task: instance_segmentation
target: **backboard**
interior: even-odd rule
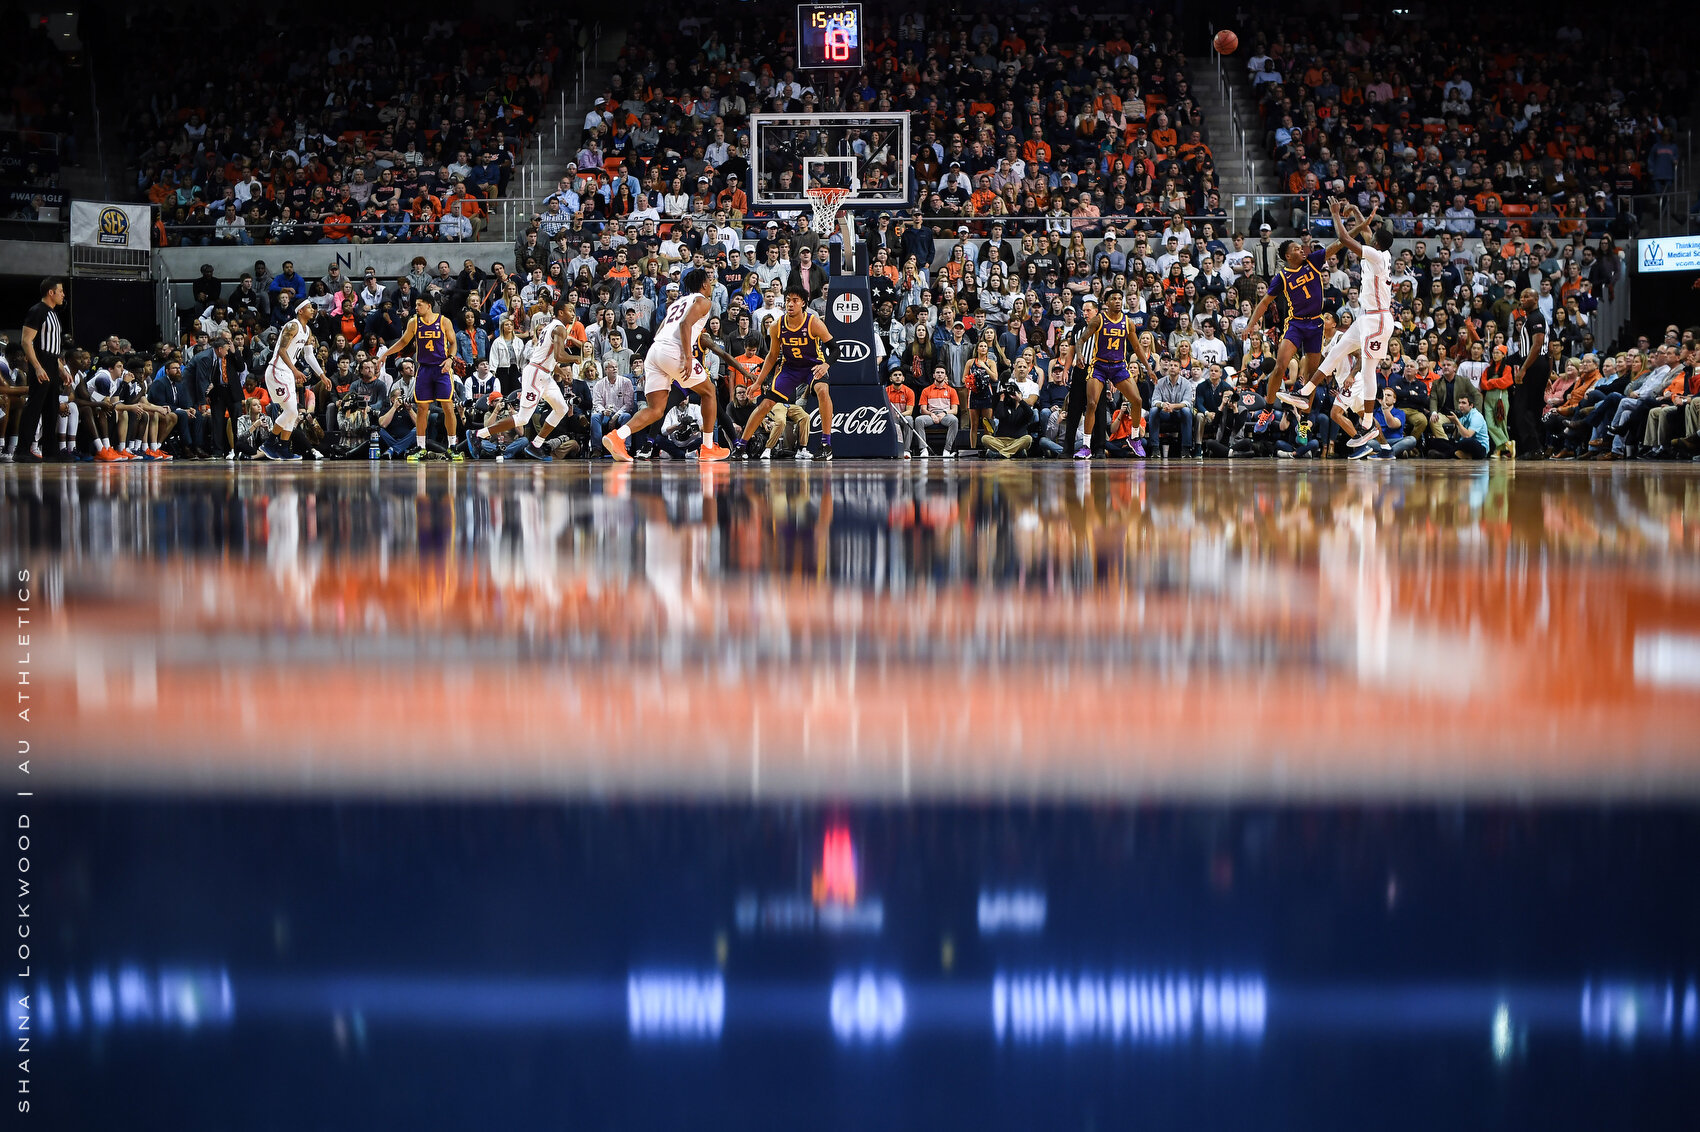
[[[751,115],[751,186],[749,195],[753,207],[808,209],[804,191],[812,185],[828,184],[853,189],[845,207],[906,207],[911,154],[909,113],[821,114],[789,114],[757,113]]]

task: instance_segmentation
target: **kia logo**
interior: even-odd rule
[[[862,406],[849,413],[835,412],[833,420],[833,433],[853,435],[881,435],[887,431],[888,412],[885,408],[874,406]],[[810,413],[811,431],[820,432],[820,414],[818,408]]]
[[[842,363],[854,363],[868,359],[872,353],[870,347],[861,341],[844,339],[838,341],[838,360]]]

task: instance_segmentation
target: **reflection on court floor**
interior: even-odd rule
[[[1700,789],[1700,538],[1700,479],[1687,469],[979,465],[747,469],[679,463],[650,469],[434,469],[376,476],[366,468],[20,470],[0,478],[4,557],[49,579],[51,642],[36,655],[51,781],[67,785],[303,792],[946,796],[1152,794],[1168,796],[1663,795]]]

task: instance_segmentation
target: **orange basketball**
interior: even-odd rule
[[[1222,55],[1232,55],[1237,49],[1239,40],[1236,33],[1225,29],[1218,32],[1214,39],[1215,50]]]

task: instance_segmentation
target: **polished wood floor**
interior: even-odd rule
[[[1698,798],[1700,789],[1700,472],[1688,465],[1616,466],[1186,462],[1083,465],[934,460],[929,464],[723,465],[168,465],[0,468],[0,553],[8,570],[30,569],[47,604],[32,643],[36,771],[45,789],[300,794],[926,798]]]

